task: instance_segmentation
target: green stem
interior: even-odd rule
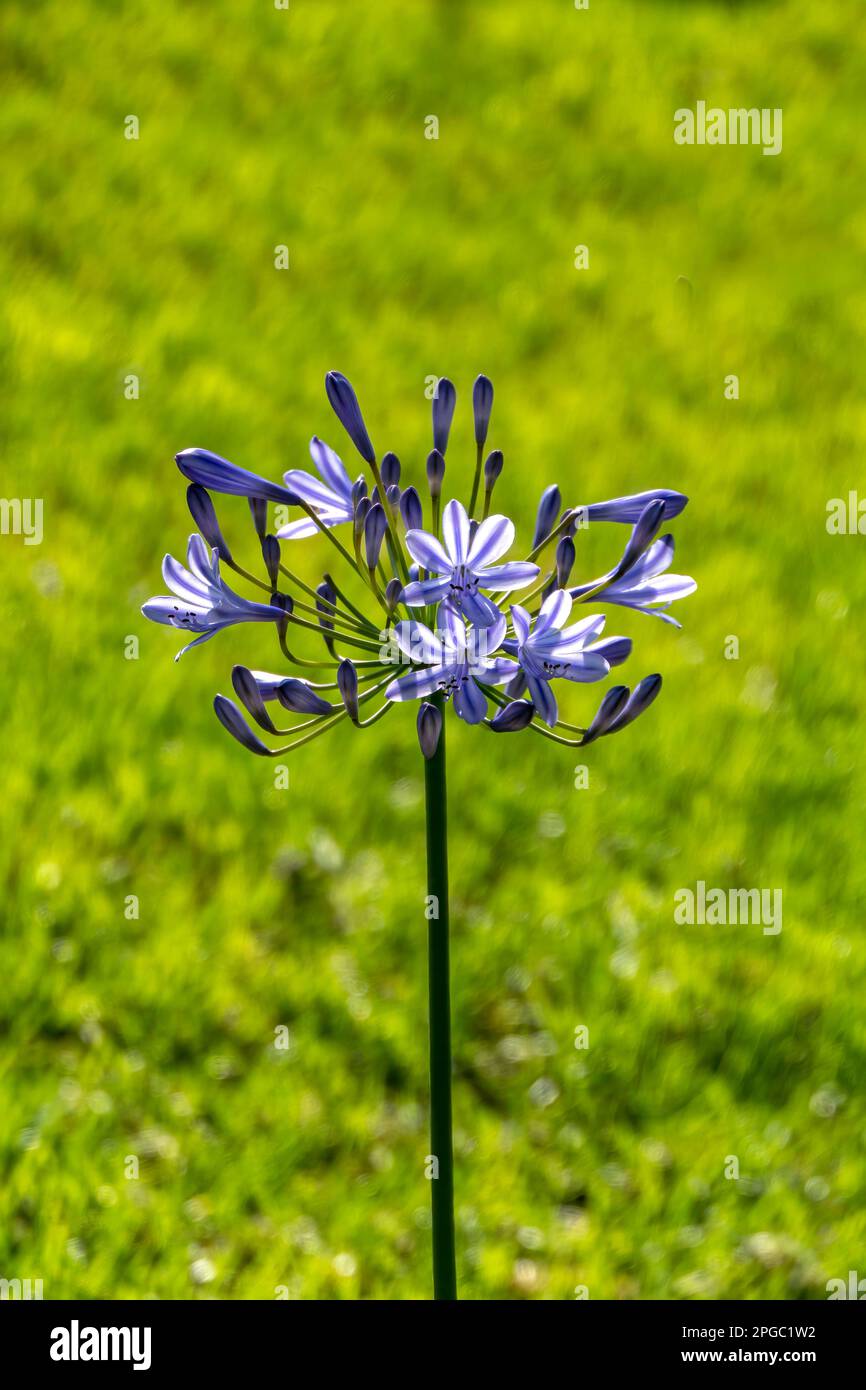
[[[477,444],[476,459],[476,464],[470,501],[469,510],[470,519],[474,514],[478,495],[482,466],[482,462],[483,446]],[[487,504],[490,498],[486,498]]]
[[[453,1195],[453,1145],[452,1141],[449,940],[445,726],[443,721],[438,747],[433,757],[425,761],[428,898],[429,1037],[430,1071],[431,1154],[436,1161],[432,1183],[432,1232],[434,1300],[452,1301],[457,1299]],[[443,710],[443,700],[440,693],[430,698]]]

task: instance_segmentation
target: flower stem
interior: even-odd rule
[[[430,1061],[431,1157],[434,1161],[432,1181],[432,1235],[434,1299],[448,1301],[457,1299],[453,1196],[453,1146],[452,1142],[449,941],[445,727],[443,720],[437,751],[425,764],[428,895],[429,1037]],[[430,698],[442,708],[442,695],[436,694]]]

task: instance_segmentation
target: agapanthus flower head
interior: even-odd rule
[[[418,699],[418,739],[425,758],[436,756],[445,706],[451,704],[462,721],[500,733],[530,731],[571,747],[586,746],[624,729],[648,708],[660,692],[661,676],[647,676],[633,688],[617,684],[606,691],[588,727],[564,723],[558,711],[562,692],[605,679],[631,655],[631,637],[603,634],[606,604],[652,614],[678,626],[666,609],[696,588],[693,578],[669,573],[675,542],[660,529],[683,510],[687,500],[679,491],[656,489],[561,511],[561,489],[552,482],[542,492],[528,553],[513,555],[517,532],[509,516],[489,513],[491,494],[502,472],[502,452],[494,450],[481,465],[493,400],[492,382],[480,375],[471,389],[476,459],[465,471],[449,466],[470,506],[458,497],[442,498],[447,447],[458,394],[448,378],[440,378],[433,401],[434,447],[427,460],[425,501],[412,479],[403,487],[398,457],[389,451],[379,465],[354,390],[345,375],[327,373],[327,397],[367,468],[353,482],[336,451],[316,435],[309,446],[315,472],[291,467],[278,484],[200,448],[177,454],[179,470],[190,480],[187,502],[200,533],[189,538],[185,566],[167,555],[162,570],[171,595],[153,598],[142,609],[149,619],[195,635],[191,647],[231,625],[272,622],[287,669],[280,674],[236,665],[231,672],[236,702],[218,694],[213,705],[222,724],[244,747],[260,756],[275,756],[305,744],[345,720],[363,732],[396,706]],[[599,579],[574,583],[576,527],[587,520],[626,523],[633,528],[618,561]],[[217,521],[210,491],[248,499],[264,573],[259,580],[236,560]],[[314,585],[284,565],[280,542],[326,537],[345,570]],[[275,535],[267,532],[270,502],[294,509]],[[220,563],[257,588],[246,598],[226,584]],[[301,721],[279,731],[269,710],[274,704]],[[249,727],[247,717],[270,738],[289,737],[285,746],[270,748]],[[483,475],[483,512],[475,511]],[[347,544],[336,534],[345,521]]]

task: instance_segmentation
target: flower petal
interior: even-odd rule
[[[518,647],[522,646],[526,641],[529,635],[531,627],[531,617],[527,610],[519,605],[511,605],[510,612],[513,626]]]
[[[451,560],[442,545],[436,537],[422,530],[408,530],[405,537],[406,546],[413,558],[425,569],[439,575],[450,575],[454,567]]]
[[[503,515],[492,515],[481,522],[470,545],[467,562],[469,567],[475,572],[498,559],[510,549],[514,542],[515,530],[513,523]]]
[[[546,598],[543,603],[536,621],[533,636],[537,638],[551,629],[561,629],[569,617],[573,602],[571,596],[566,590],[557,589]]]
[[[507,590],[524,587],[537,577],[540,572],[538,565],[523,561],[514,561],[503,565],[486,568],[476,574],[479,584],[488,589]]]
[[[487,700],[472,678],[467,674],[458,684],[453,696],[454,707],[457,714],[466,722],[470,724],[478,724],[486,718],[487,712]]]
[[[339,456],[319,437],[313,436],[310,443],[310,453],[314,464],[327,485],[340,497],[351,504],[352,492],[352,482]]]
[[[352,515],[351,498],[347,500],[319,479],[302,470],[289,470],[284,477],[293,494],[317,509],[322,508],[346,510],[348,516]]]
[[[501,685],[511,680],[521,671],[517,662],[503,658],[492,658],[470,664],[471,673],[479,680],[492,685]]]
[[[632,647],[632,639],[622,636],[611,636],[585,648],[586,652],[596,652],[603,656],[611,667],[622,664],[630,655]]]
[[[162,575],[171,591],[188,603],[204,607],[212,607],[215,599],[212,587],[194,576],[170,554],[165,554],[162,565]]]
[[[479,593],[464,593],[462,601],[463,610],[470,621],[477,626],[484,628],[497,625],[502,617],[501,612],[491,599]]]
[[[409,606],[421,606],[443,600],[450,590],[450,580],[447,578],[423,581],[414,581],[405,586],[400,596],[400,600]]]
[[[441,666],[422,671],[416,671],[394,680],[385,688],[385,698],[396,703],[419,698],[424,698],[440,688],[443,683],[450,678],[451,668]]]
[[[545,635],[537,643],[534,634],[531,640],[530,645],[533,651],[537,650],[540,655],[557,658],[575,655],[584,650],[587,644],[600,636],[605,626],[606,620],[605,615],[595,614],[559,632],[553,631]]]
[[[526,677],[529,694],[536,711],[549,727],[554,727],[558,718],[558,709],[556,700],[548,682],[531,673],[526,672]]]
[[[467,563],[470,540],[470,529],[468,516],[462,503],[453,498],[445,505],[442,521],[443,541],[454,566]]]
[[[395,638],[400,649],[412,662],[430,665],[442,664],[443,659],[443,646],[440,638],[429,629],[426,625],[415,620],[397,622],[393,630]]]
[[[603,679],[609,674],[610,666],[604,656],[597,652],[582,652],[562,662],[561,677],[570,681],[580,683],[589,683]]]

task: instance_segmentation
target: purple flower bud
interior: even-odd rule
[[[288,627],[288,622],[289,616],[293,612],[294,604],[292,599],[289,595],[278,592],[274,592],[271,596],[270,601],[270,606],[282,609],[286,615],[283,619],[277,620],[277,627],[280,638],[284,637]]]
[[[433,499],[440,495],[445,473],[445,461],[441,452],[434,448],[428,456],[426,468],[430,493]]]
[[[430,760],[435,754],[439,744],[442,726],[442,712],[437,706],[425,701],[420,705],[417,718],[417,730],[420,747],[425,759]]]
[[[232,736],[248,750],[258,755],[271,757],[272,753],[250,729],[236,705],[225,696],[219,694],[214,697],[214,710],[219,720]]]
[[[373,504],[369,497],[361,497],[355,508],[353,523],[353,531],[355,540],[359,541],[361,537],[364,533],[364,529],[367,516]]]
[[[386,495],[388,503],[392,510],[398,509],[400,504],[401,492],[398,484],[393,484],[386,489]]]
[[[278,583],[281,554],[280,543],[274,535],[267,535],[262,542],[262,555],[272,588],[276,588]]]
[[[655,537],[664,519],[665,501],[661,497],[650,501],[644,508],[634,527],[621,559],[615,571],[617,577],[626,573],[642,555]]]
[[[249,506],[256,532],[260,540],[264,539],[267,529],[267,500],[257,497],[249,497]]]
[[[221,559],[231,565],[232,559],[230,549],[223,536],[218,522],[212,500],[206,489],[201,484],[191,483],[187,490],[187,503],[194,521],[202,537],[211,548],[216,548]]]
[[[532,549],[536,548],[548,537],[559,514],[561,498],[559,488],[554,484],[545,489],[541,497],[537,514],[536,525]]]
[[[345,658],[339,665],[336,676],[337,686],[348,714],[353,723],[358,723],[359,717],[358,694],[358,679],[356,669],[351,660]]]
[[[484,464],[485,489],[488,494],[492,491],[502,471],[504,462],[502,450],[493,450],[488,456]]]
[[[490,728],[496,732],[505,733],[520,731],[528,726],[534,716],[534,708],[531,703],[521,700],[514,700],[505,707],[500,709],[490,722]]]
[[[647,709],[659,694],[662,684],[662,677],[658,674],[652,674],[642,679],[635,688],[628,700],[622,712],[611,722],[605,732],[609,734],[617,732],[629,724]]]
[[[208,450],[193,448],[182,451],[175,456],[178,468],[189,480],[217,492],[232,495],[263,498],[280,503],[297,504],[297,497],[290,490],[229,462]]]
[[[456,391],[451,381],[443,377],[438,380],[432,403],[433,431],[434,449],[438,450],[442,455],[446,453],[451,425],[456,403]]]
[[[250,715],[264,730],[275,735],[277,731],[268,712],[258,684],[249,669],[241,665],[235,665],[232,671],[232,684],[237,696]]]
[[[604,658],[611,667],[624,663],[631,653],[632,645],[632,639],[621,636],[613,636],[593,644],[592,649]]]
[[[376,456],[363,419],[357,397],[350,383],[342,373],[332,371],[327,373],[325,380],[326,391],[332,408],[360,454],[369,464],[375,463]]]
[[[354,508],[357,508],[360,500],[368,495],[368,487],[366,479],[361,475],[356,480],[352,487],[352,503]]]
[[[574,541],[569,537],[564,535],[559,540],[556,550],[556,565],[557,587],[565,589],[575,562],[576,552]]]
[[[371,571],[375,569],[378,562],[382,544],[387,528],[387,520],[385,511],[380,503],[375,503],[370,509],[365,520],[364,531],[364,539],[366,559],[368,567]]]
[[[390,580],[386,586],[384,596],[388,612],[389,619],[396,608],[403,590],[403,585],[401,580],[395,577]]]
[[[278,698],[282,706],[292,713],[315,715],[323,715],[333,712],[333,706],[317,694],[300,678],[289,677],[278,688]]]
[[[383,485],[387,491],[393,485],[399,484],[401,472],[401,467],[399,459],[394,453],[389,451],[383,456],[380,467],[380,474]]]
[[[486,442],[494,394],[493,385],[489,378],[480,374],[476,379],[473,386],[473,406],[476,443],[480,449]]]
[[[320,626],[329,631],[333,631],[333,610],[336,605],[336,592],[330,580],[324,579],[316,588],[317,599],[316,607],[320,616],[319,621]]]
[[[402,494],[400,500],[400,509],[403,521],[407,530],[422,529],[423,525],[423,509],[418,493],[414,486],[410,485]]]
[[[627,496],[599,503],[590,504],[583,509],[589,521],[600,520],[624,523],[636,523],[647,503],[660,497],[665,503],[664,519],[669,520],[678,515],[686,506],[688,499],[685,495],[673,490],[661,488],[655,490]]]
[[[629,688],[625,686],[614,686],[606,693],[588,730],[580,742],[584,746],[594,741],[608,731],[609,727],[623,711],[628,700],[629,694]]]

